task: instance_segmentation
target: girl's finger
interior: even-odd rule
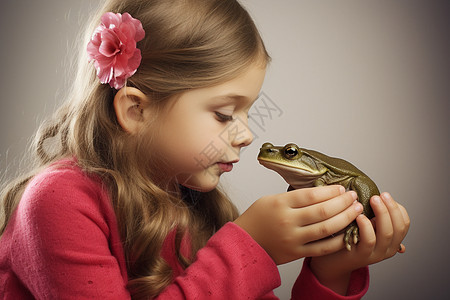
[[[289,206],[292,208],[300,208],[316,204],[330,199],[338,196],[345,193],[345,188],[341,186],[337,185],[331,185],[329,186],[323,186],[311,188],[307,188],[294,190],[284,193],[289,195]]]
[[[408,222],[409,217],[408,216],[405,222],[405,216],[406,210],[402,213],[402,207],[393,200],[389,193],[382,193],[381,197],[388,210],[390,214],[394,232],[394,235],[392,241],[393,253],[395,253],[394,251],[398,250],[399,246],[401,242],[404,238],[406,234],[409,227],[409,220]]]
[[[302,246],[302,251],[305,257],[311,257],[322,256],[336,252],[343,249],[345,247],[343,242],[344,234],[340,234],[335,236],[324,239],[319,240],[308,243]]]
[[[403,237],[404,238],[409,230],[410,224],[410,218],[406,210],[402,205],[398,204],[401,212],[402,214],[403,219],[405,226],[404,230]]]
[[[386,252],[391,245],[392,240],[394,235],[394,231],[392,222],[391,217],[387,208],[383,201],[382,201],[380,196],[373,196],[370,200],[371,205],[376,217],[376,228],[377,242],[375,247],[375,251],[381,252]]]
[[[357,198],[357,194],[353,191],[350,191],[333,198],[327,201],[322,202],[317,204],[302,208],[299,212],[299,221],[301,221],[301,225],[308,225],[324,221],[340,213],[352,205]]]
[[[410,219],[404,207],[393,200],[391,196],[387,193],[383,193],[385,194],[382,194],[383,200],[385,196],[386,197],[388,202],[392,201],[393,204],[389,205],[390,204],[386,204],[388,208],[391,212],[392,217],[394,226],[403,239],[407,232],[409,228],[410,224]]]
[[[405,224],[409,229],[410,223],[410,218],[406,210],[402,205],[398,204],[398,206],[399,206],[402,213],[403,219],[405,223]]]
[[[360,240],[357,246],[357,251],[361,253],[364,257],[368,257],[373,251],[377,241],[375,230],[371,221],[366,216],[361,214],[356,219],[357,224],[359,228]]]
[[[301,227],[301,230],[304,231],[304,235],[305,241],[309,242],[322,239],[330,236],[343,229],[356,219],[357,216],[362,213],[363,208],[360,202],[354,202],[352,205],[342,212],[324,221]]]

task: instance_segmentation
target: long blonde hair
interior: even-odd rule
[[[153,182],[152,171],[142,167],[150,165],[156,158],[138,153],[147,153],[150,143],[129,135],[123,131],[117,121],[112,103],[116,91],[108,86],[100,84],[93,66],[87,62],[86,45],[102,14],[108,11],[122,13],[127,12],[142,22],[147,37],[137,44],[142,53],[142,62],[136,73],[128,79],[127,85],[135,87],[147,95],[161,108],[172,98],[187,90],[211,86],[232,79],[257,60],[265,64],[270,60],[259,34],[250,16],[236,0],[109,0],[93,17],[86,31],[78,65],[78,72],[67,101],[59,108],[51,119],[42,125],[36,136],[34,154],[38,159],[37,166],[29,173],[9,184],[2,192],[0,235],[4,232],[9,219],[14,211],[28,182],[39,170],[64,157],[76,157],[78,164],[86,173],[100,176],[108,189],[118,222],[126,259],[129,278],[129,289],[135,299],[155,297],[172,281],[171,269],[160,256],[161,247],[169,232],[176,230],[176,248],[179,261],[185,267],[190,264],[189,258],[181,256],[180,250],[181,238],[189,231],[196,234],[191,236],[193,257],[217,229],[238,216],[237,209],[219,189],[206,193],[194,192],[194,196],[182,196],[183,192],[171,194]],[[186,197],[191,198],[195,197],[195,201],[186,201]],[[53,141],[51,148],[47,144],[49,140]]]

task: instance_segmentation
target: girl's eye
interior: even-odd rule
[[[229,115],[227,115],[217,112],[215,112],[215,113],[218,118],[220,122],[226,122],[231,121],[233,120],[233,116]]]

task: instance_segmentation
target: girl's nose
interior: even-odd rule
[[[234,129],[236,133],[237,134],[231,135],[233,137],[231,142],[233,146],[242,147],[243,147],[247,146],[251,144],[254,138],[253,134],[249,128],[247,120],[244,120],[240,118],[237,118],[235,122],[235,123],[236,128]]]

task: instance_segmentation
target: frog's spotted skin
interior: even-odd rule
[[[275,171],[281,175],[290,186],[290,188],[295,189],[324,185],[339,184],[343,186],[348,190],[354,190],[358,196],[358,200],[364,207],[363,213],[369,218],[374,217],[369,201],[373,195],[379,195],[379,191],[375,183],[366,175],[352,164],[342,159],[327,156],[316,151],[300,148],[295,144],[290,143],[284,146],[275,146],[270,143],[264,143],[260,149],[258,157],[259,162],[264,166]],[[345,229],[344,240],[347,249],[351,251],[351,243],[357,244],[359,238],[359,234],[356,222],[353,222]]]

